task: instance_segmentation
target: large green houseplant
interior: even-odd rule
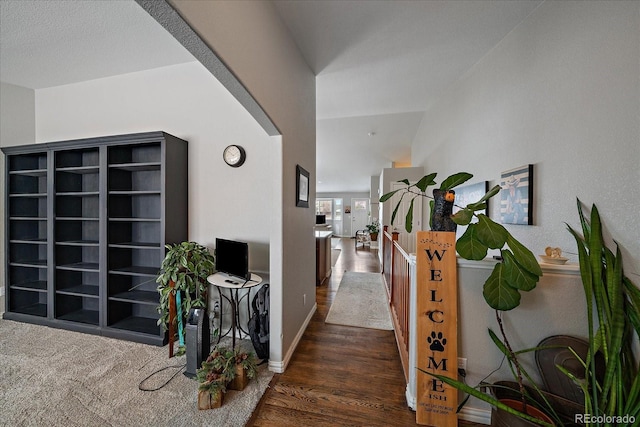
[[[589,221],[584,214],[581,202],[577,201],[582,234],[567,224],[568,229],[574,237],[577,243],[581,275],[586,300],[589,341],[589,353],[583,363],[586,373],[585,378],[576,378],[569,372],[560,368],[582,388],[585,398],[584,414],[591,415],[589,425],[608,426],[606,425],[635,426],[640,420],[640,367],[633,351],[633,340],[637,341],[640,336],[640,290],[624,273],[621,252],[616,242],[615,253],[605,245],[602,233],[602,223],[597,207],[592,205]],[[600,360],[604,360],[604,378],[599,378],[596,374],[596,356],[598,352],[603,356]]]
[[[588,219],[584,214],[581,202],[577,200],[577,204],[582,234],[567,224],[569,230],[576,240],[578,250],[579,264],[587,311],[587,323],[589,350],[586,358],[582,358],[572,349],[574,356],[583,366],[584,374],[579,377],[561,366],[556,367],[576,383],[584,394],[584,407],[579,413],[574,411],[574,416],[568,421],[590,426],[607,427],[611,426],[628,427],[637,426],[640,419],[640,366],[637,356],[633,351],[633,342],[640,338],[640,290],[624,273],[621,253],[616,243],[615,253],[605,245],[602,233],[602,223],[597,207],[593,205]],[[445,377],[438,378],[495,406],[499,406],[499,402],[476,389]],[[534,400],[545,399],[544,395],[537,390],[527,394]],[[562,419],[556,419],[556,425],[563,425]],[[552,411],[554,405],[547,401],[547,405]],[[518,354],[539,349],[521,350]],[[492,337],[500,348],[500,343]],[[504,354],[509,353],[502,347]]]
[[[206,308],[207,304],[208,276],[215,272],[215,260],[208,248],[195,242],[182,242],[172,245],[166,245],[167,252],[161,266],[162,270],[156,280],[159,284],[157,289],[160,295],[160,303],[158,310],[160,317],[157,323],[167,330],[169,325],[169,311],[170,299],[179,295],[181,319],[177,315],[173,322],[177,323],[181,320],[183,325],[186,325],[186,320],[191,308]],[[182,354],[185,350],[181,345],[178,354]]]
[[[586,425],[609,426],[613,415],[615,425],[634,426],[640,416],[640,368],[632,349],[632,342],[640,337],[640,290],[623,274],[621,253],[617,247],[615,254],[604,245],[601,220],[597,208],[593,206],[589,220],[584,216],[581,203],[578,199],[578,209],[583,235],[568,226],[578,245],[581,275],[586,299],[590,350],[585,361],[574,353],[575,357],[581,361],[585,369],[584,379],[578,378],[560,366],[557,368],[575,381],[584,391],[585,403],[582,419]],[[518,362],[518,356],[523,353],[538,350],[538,347],[524,350],[514,351],[509,344],[501,320],[500,298],[493,298],[494,292],[487,292],[487,288],[499,290],[516,283],[518,275],[504,273],[513,267],[507,267],[504,249],[502,249],[504,266],[498,264],[485,284],[483,295],[487,303],[494,309],[503,339],[489,329],[491,339],[505,356],[518,381],[519,393],[522,400],[542,407],[553,418],[555,425],[563,425],[563,420],[558,413],[557,400],[553,401],[537,387],[529,375]],[[478,259],[465,256],[471,254],[466,245],[481,248],[486,255],[485,234],[494,234],[499,227],[488,218],[477,215],[479,220],[475,227],[468,220],[477,210],[485,208],[484,202],[499,192],[500,187],[496,186],[479,201],[463,208],[464,214],[451,216],[457,224],[469,224],[473,230],[467,230],[457,243],[464,243],[457,251],[465,259]],[[500,409],[537,424],[549,425],[512,408],[477,388],[447,377],[424,372],[447,383]],[[436,177],[432,173],[413,185],[404,180],[407,187],[404,191],[414,198],[424,196],[427,186]],[[446,192],[468,179],[468,174],[456,174],[444,181],[440,188]],[[596,353],[602,354],[605,361],[605,377],[600,379],[596,374],[601,367],[596,365]],[[390,192],[381,197],[381,202],[389,200],[396,192]],[[523,387],[522,377],[527,377],[532,387]],[[506,282],[501,286],[491,285],[491,281],[502,280]],[[411,224],[412,209],[408,210],[406,224]],[[504,242],[511,248],[512,238],[507,237]],[[392,222],[402,200],[401,198],[392,216]],[[598,327],[594,322],[594,318],[598,319]],[[525,259],[531,260],[528,254]]]
[[[542,271],[533,253],[511,235],[507,229],[482,213],[487,207],[487,201],[500,192],[500,186],[496,185],[476,202],[463,206],[458,206],[461,210],[449,216],[455,200],[455,188],[471,179],[473,175],[464,171],[451,175],[442,182],[439,187],[433,190],[433,196],[427,194],[428,188],[436,185],[436,172],[426,175],[413,184],[406,179],[399,181],[407,186],[384,194],[380,199],[381,204],[390,201],[395,194],[400,195],[391,217],[392,226],[405,197],[409,197],[410,201],[405,220],[405,227],[408,233],[412,231],[414,204],[416,199],[430,198],[430,225],[437,230],[451,229],[452,223],[467,227],[464,233],[457,241],[456,250],[461,257],[470,260],[483,260],[487,255],[489,249],[499,249],[501,254],[483,287],[483,295],[486,302],[495,311],[502,339],[489,328],[489,333],[493,341],[504,354],[512,367],[525,412],[528,394],[525,388],[524,379],[530,377],[520,363],[517,352],[512,349],[502,323],[502,313],[513,309],[519,306],[521,297],[520,292],[533,290],[542,275]],[[485,401],[489,400],[499,408],[533,422],[538,422],[535,418],[497,401],[479,390],[458,381],[445,377],[434,375],[445,382]],[[438,207],[444,205],[444,214]]]
[[[533,253],[513,237],[505,227],[495,222],[485,214],[478,212],[486,209],[488,200],[500,192],[500,186],[496,185],[485,194],[479,201],[463,206],[451,218],[456,224],[467,226],[466,232],[457,240],[456,249],[461,257],[470,260],[481,260],[486,257],[489,249],[500,249],[502,259],[497,262],[492,273],[483,286],[483,294],[487,304],[495,310],[508,311],[520,305],[520,291],[530,291],[534,288],[542,275],[542,271]],[[436,185],[436,172],[423,177],[417,183],[411,184],[407,179],[400,181],[407,186],[387,193],[380,198],[381,203],[387,202],[398,192],[401,196],[392,213],[391,224],[393,224],[399,208],[405,196],[411,197],[410,206],[407,212],[405,224],[407,232],[412,231],[414,201],[418,198],[430,198],[433,213],[434,198],[427,194],[428,187]],[[436,191],[444,192],[446,198],[448,194],[455,194],[454,188],[468,181],[473,175],[465,172],[448,176]],[[478,222],[471,222],[475,217]]]

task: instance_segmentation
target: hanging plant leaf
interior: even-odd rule
[[[469,210],[473,212],[480,210],[484,210],[488,207],[487,206],[486,202],[476,202],[478,203],[473,203],[469,204],[464,208],[468,210]]]
[[[534,289],[539,279],[539,277],[523,268],[519,265],[511,251],[502,249],[501,254],[504,260],[503,273],[510,286],[523,291],[530,291]]]
[[[408,193],[403,193],[392,214],[391,219],[391,225],[393,225],[398,211],[403,199],[405,194],[407,194]]]
[[[415,197],[411,200],[409,209],[406,216],[405,223],[405,228],[408,233],[411,233],[412,229],[413,219],[413,215],[414,203]]]
[[[504,276],[503,267],[503,263],[500,262],[496,264],[492,273],[483,286],[483,295],[488,305],[495,310],[508,311],[518,306],[520,302],[520,294],[518,290],[510,286]]]
[[[406,191],[403,189],[398,189],[387,193],[382,196],[379,201],[380,201],[380,203],[386,202],[388,200],[395,194],[399,191]]]
[[[476,238],[475,235],[477,224],[469,224],[465,232],[457,241],[456,248],[461,257],[471,260],[481,260],[485,258],[489,248]]]
[[[478,219],[477,238],[490,248],[495,249],[499,249],[503,247],[509,234],[507,230],[501,225],[496,223],[484,214],[477,214]]]
[[[512,235],[508,234],[506,242],[513,254],[518,264],[529,272],[537,276],[542,276],[542,270],[533,253],[527,248],[514,238]]]
[[[473,217],[473,210],[469,209],[470,208],[467,208],[460,210],[451,216],[451,218],[456,224],[461,225],[466,225],[470,223]]]
[[[450,176],[444,180],[441,184],[440,189],[444,191],[450,190],[474,177],[471,173],[461,172]]]
[[[418,181],[415,185],[418,189],[424,193],[428,187],[429,186],[434,185],[436,184],[435,180],[434,180],[437,175],[437,173],[431,173],[433,174],[426,175]]]
[[[483,202],[488,200],[497,194],[501,191],[501,187],[500,185],[496,185],[488,191],[478,202]]]

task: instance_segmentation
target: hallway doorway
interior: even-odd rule
[[[366,226],[369,222],[370,213],[369,204],[369,199],[363,198],[353,198],[351,201],[352,210],[351,208],[351,231],[350,236],[355,236],[356,231],[360,230],[364,230]]]

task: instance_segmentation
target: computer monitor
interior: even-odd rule
[[[250,279],[251,275],[249,271],[249,266],[248,243],[218,238],[216,238],[215,258],[216,270],[220,272],[246,280]]]
[[[324,214],[316,214],[316,225],[326,224],[326,215]]]

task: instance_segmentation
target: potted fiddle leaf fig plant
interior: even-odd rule
[[[568,347],[583,370],[577,374],[560,365],[555,366],[582,390],[583,402],[561,401],[557,396],[537,390],[527,390],[528,396],[539,404],[543,400],[546,407],[562,419],[553,418],[556,425],[571,424],[587,425],[597,427],[615,425],[623,427],[636,426],[640,416],[640,367],[638,358],[633,349],[633,345],[640,337],[640,289],[624,274],[622,254],[616,242],[615,251],[606,246],[603,236],[601,218],[597,208],[594,204],[588,216],[583,212],[582,202],[576,200],[582,234],[567,223],[567,227],[577,243],[580,271],[587,312],[588,350],[586,356],[580,356],[574,349]],[[464,385],[449,382],[454,386],[482,399],[484,395],[478,395],[476,390]],[[495,397],[500,396],[500,391],[494,387],[492,392]],[[495,401],[485,400],[493,405],[498,405]],[[540,347],[523,351],[539,350]],[[583,406],[576,408],[577,402]],[[500,415],[502,421],[504,426],[504,417]],[[500,388],[505,382],[499,382]]]
[[[543,273],[533,253],[511,235],[507,229],[482,212],[487,209],[487,201],[500,192],[500,186],[496,185],[476,202],[463,206],[457,206],[461,209],[454,214],[452,212],[455,200],[455,188],[471,179],[473,175],[465,171],[448,176],[438,187],[432,190],[432,195],[427,194],[427,188],[437,185],[435,180],[437,173],[428,174],[412,185],[408,179],[400,180],[407,186],[384,194],[380,199],[381,204],[387,202],[396,194],[400,195],[391,217],[391,226],[405,197],[411,197],[405,220],[406,232],[412,231],[414,201],[424,198],[430,199],[430,225],[432,230],[455,232],[458,225],[467,227],[464,233],[457,241],[456,250],[461,257],[470,260],[483,260],[487,255],[489,249],[500,249],[500,255],[491,274],[485,282],[483,288],[483,295],[486,302],[495,312],[502,339],[489,328],[490,336],[499,349],[504,353],[514,372],[521,400],[522,412],[494,399],[477,389],[456,380],[426,372],[451,385],[483,400],[489,401],[501,409],[533,422],[537,422],[535,418],[527,414],[527,393],[523,379],[528,376],[518,359],[517,352],[512,349],[502,323],[502,313],[520,306],[521,292],[533,291]]]
[[[158,322],[165,330],[169,329],[170,313],[170,302],[174,297],[177,304],[177,311],[181,314],[174,319],[175,326],[185,325],[189,311],[193,308],[206,308],[207,304],[208,276],[215,272],[215,260],[208,248],[195,242],[182,242],[172,245],[166,245],[167,252],[161,266],[161,271],[156,280],[159,285],[157,289],[160,295],[160,304],[157,309],[160,315]],[[183,354],[185,350],[184,345],[180,345],[178,355]]]
[[[449,176],[441,183],[439,188],[433,190],[433,197],[427,194],[428,187],[435,185],[436,173],[426,175],[413,185],[407,179],[400,181],[407,186],[387,193],[380,198],[381,203],[387,202],[398,192],[401,196],[392,213],[391,222],[392,226],[404,196],[412,197],[406,216],[405,226],[408,233],[412,231],[414,201],[418,198],[429,198],[431,207],[430,223],[434,231],[454,231],[457,225],[467,226],[466,230],[457,241],[456,250],[461,257],[470,260],[483,260],[487,255],[489,249],[500,249],[501,256],[483,287],[483,295],[488,305],[495,310],[506,311],[516,308],[520,303],[520,292],[533,290],[542,275],[542,271],[533,253],[511,235],[505,227],[495,222],[488,216],[480,212],[487,208],[487,201],[498,193],[501,189],[499,185],[494,186],[477,202],[462,206],[458,212],[451,214],[455,198],[454,188],[468,181],[474,175],[464,172]],[[475,218],[478,222],[471,222]]]
[[[584,360],[573,351],[576,358],[584,368],[584,377],[580,378],[560,365],[556,367],[581,388],[585,397],[583,412],[576,412],[575,402],[567,401],[539,389],[518,360],[519,354],[544,349],[539,347],[515,351],[510,346],[501,319],[501,313],[519,306],[519,291],[533,289],[541,275],[532,265],[536,258],[500,226],[484,215],[475,212],[486,208],[485,202],[500,191],[499,185],[493,188],[477,202],[464,206],[456,215],[451,214],[453,188],[470,178],[470,174],[463,173],[450,176],[434,194],[431,223],[444,222],[444,227],[455,225],[468,225],[467,231],[458,239],[458,254],[465,259],[483,259],[487,248],[500,248],[502,257],[485,283],[483,293],[485,300],[495,311],[502,339],[489,328],[490,338],[505,356],[518,382],[500,381],[473,387],[457,380],[423,371],[464,392],[492,405],[498,420],[492,419],[492,425],[500,426],[559,425],[579,423],[577,415],[584,421],[578,425],[606,426],[613,422],[626,427],[634,426],[640,416],[640,367],[632,347],[640,336],[640,289],[623,274],[621,251],[617,247],[615,253],[604,245],[601,220],[596,205],[592,207],[590,219],[586,219],[578,199],[578,211],[583,234],[566,225],[578,244],[580,271],[586,300],[589,340],[589,352]],[[414,185],[403,179],[407,187],[404,192],[414,198],[425,195],[426,188],[434,183],[435,174],[430,174]],[[541,409],[548,418],[543,420],[530,416],[527,405]],[[522,402],[510,407],[501,397],[513,397]],[[407,215],[406,224],[410,227],[412,216],[412,205]],[[397,191],[383,195],[381,202],[389,200]],[[487,386],[492,390],[492,396],[477,388]],[[504,290],[507,297],[501,303],[499,295]],[[488,244],[493,236],[501,236],[495,242]],[[392,215],[392,223],[399,206],[401,199]],[[523,377],[527,378],[531,384],[524,386]],[[477,224],[470,223],[473,217],[478,219]]]

